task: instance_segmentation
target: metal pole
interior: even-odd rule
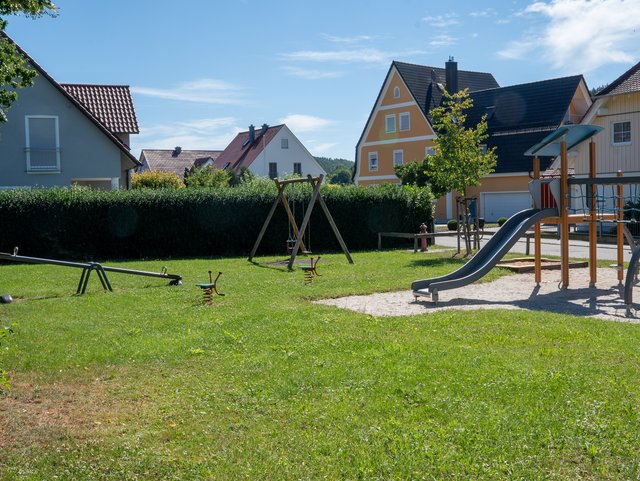
[[[624,279],[624,234],[623,230],[624,190],[624,186],[621,184],[617,184],[617,198],[616,202],[617,206],[617,271],[617,277],[620,285],[622,284]],[[622,171],[618,170],[617,175],[618,178],[623,177]]]
[[[560,142],[561,164],[561,180],[560,189],[561,199],[560,211],[561,245],[561,268],[562,288],[565,289],[569,287],[569,237],[568,202],[568,166],[567,145],[565,139]]]
[[[589,236],[589,256],[590,278],[590,287],[595,287],[597,280],[597,202],[596,204],[597,186],[593,183],[589,188],[589,196],[591,204],[589,209],[590,213]],[[589,179],[595,179],[596,175],[596,157],[595,144],[592,139],[589,145],[589,160],[590,164]]]
[[[534,272],[535,282],[537,286],[540,286],[541,280],[541,227],[540,222],[536,222],[534,229]],[[533,161],[534,179],[540,179],[540,159],[536,156]],[[527,253],[528,255],[529,238],[527,238]],[[542,208],[542,206],[538,206],[536,207]],[[541,202],[543,201],[541,197]],[[542,190],[541,185],[540,188]]]

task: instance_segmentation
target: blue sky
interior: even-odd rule
[[[60,83],[127,84],[132,88],[141,134],[132,137],[132,150],[137,157],[141,148],[223,149],[236,133],[253,125],[286,123],[314,155],[353,159],[355,146],[392,60],[443,67],[449,56],[453,56],[461,69],[491,72],[502,86],[583,73],[590,88],[609,82],[640,60],[640,0],[519,0],[434,2],[421,0],[225,0],[186,0],[179,2],[160,0],[56,0],[60,14],[55,18],[29,19],[9,16],[8,34]]]

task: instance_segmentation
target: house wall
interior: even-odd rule
[[[18,92],[19,98],[8,111],[8,122],[0,125],[0,187],[39,186],[68,186],[77,181],[89,180],[99,182],[101,186],[108,181],[113,187],[127,182],[122,178],[125,171],[120,149],[44,77],[40,76],[35,79],[33,87],[23,89]],[[60,170],[56,172],[27,172],[25,115],[57,116],[58,122],[60,157]]]
[[[394,173],[394,151],[403,150],[403,163],[414,161],[420,161],[425,158],[427,148],[433,146],[434,132],[410,93],[399,74],[393,69],[386,80],[377,104],[365,128],[363,137],[356,150],[358,170],[355,177],[355,182],[360,185],[371,185],[391,182],[396,183],[400,181]],[[396,127],[395,132],[386,132],[386,117],[392,115],[394,115]],[[409,113],[409,129],[400,131],[400,116],[404,113]],[[369,163],[369,155],[373,152],[377,153],[377,169],[371,169]],[[399,91],[399,97],[395,98],[394,93],[396,87]]]
[[[638,175],[640,171],[640,91],[629,94],[622,94],[604,98],[601,106],[597,109],[595,117],[589,121],[590,124],[601,126],[604,130],[595,135],[593,139],[596,144],[596,164],[598,174],[613,174],[620,170],[626,174]],[[576,175],[589,175],[589,150],[588,143],[584,143],[578,148],[574,157],[569,157],[570,166],[575,168]],[[613,145],[613,123],[631,121],[631,142],[627,145]]]
[[[283,126],[264,149],[249,166],[250,172],[257,176],[269,176],[269,163],[273,162],[277,163],[278,177],[282,178],[286,174],[292,174],[294,171],[294,163],[301,163],[302,173],[303,177],[309,174],[313,176],[326,175],[326,171],[320,166],[311,154],[291,131],[288,127]],[[288,148],[284,149],[281,147],[283,138],[288,139]]]

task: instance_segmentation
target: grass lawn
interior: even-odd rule
[[[640,475],[640,326],[547,313],[516,311],[449,311],[410,317],[377,318],[309,302],[318,298],[408,289],[411,281],[448,272],[462,263],[447,253],[414,254],[403,251],[355,253],[353,266],[338,254],[324,256],[317,267],[322,275],[310,287],[303,284],[303,273],[268,264],[265,257],[253,264],[238,258],[105,263],[109,265],[157,271],[164,265],[184,277],[184,286],[174,287],[160,279],[108,274],[115,292],[104,292],[93,275],[86,296],[74,296],[81,270],[53,266],[6,264],[0,266],[0,294],[12,294],[16,302],[0,306],[0,326],[13,323],[13,334],[0,340],[0,366],[6,370],[12,389],[0,399],[0,479],[54,480],[342,479],[473,479],[520,480],[637,479]],[[208,270],[223,271],[219,288],[228,295],[214,299],[214,306],[203,306],[196,282],[205,282]],[[489,278],[507,274],[495,268]]]

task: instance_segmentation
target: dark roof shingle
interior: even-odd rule
[[[260,128],[255,128],[255,137],[253,143],[247,143],[249,136],[249,131],[242,132],[237,135],[215,161],[215,166],[222,169],[227,168],[238,172],[241,167],[248,167],[271,141],[284,125],[284,124],[266,128],[266,133]]]
[[[84,105],[89,111],[113,133],[139,133],[139,129],[131,95],[128,86],[112,85],[66,84],[60,84],[62,88]]]

